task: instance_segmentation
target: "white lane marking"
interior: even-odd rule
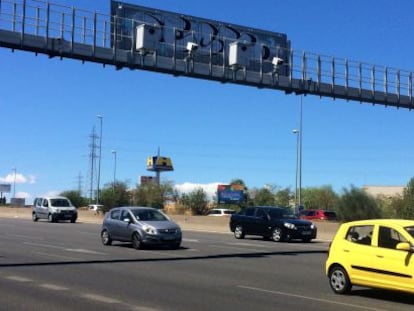
[[[8,276],[5,278],[13,281],[22,282],[33,282],[33,280],[28,278],[17,276],[11,275],[13,276]]]
[[[63,250],[71,252],[85,253],[90,254],[103,255],[107,255],[106,253],[98,252],[90,250],[84,249],[67,249],[67,248]]]
[[[41,247],[45,248],[49,248],[62,250],[70,252],[84,253],[98,255],[107,255],[107,253],[104,253],[91,250],[83,249],[76,249],[64,248],[64,247],[47,244],[37,243],[28,242],[24,242],[24,244],[28,245]]]
[[[255,244],[239,242],[234,242],[232,243],[226,243],[226,245],[235,246],[246,246],[251,247],[268,248],[273,248],[274,246],[273,244],[272,246],[268,245]]]
[[[67,259],[72,260],[82,260],[85,258],[73,257],[60,255],[54,254],[45,253],[41,252],[33,252],[36,254],[43,256],[59,258]]]
[[[92,294],[82,294],[81,297],[92,300],[100,302],[107,303],[116,304],[121,303],[119,300],[115,299],[100,295]]]
[[[22,238],[31,240],[35,239],[40,240],[44,240],[44,238],[42,237],[35,237],[28,235],[22,235],[16,234],[6,233],[7,236],[14,237]]]
[[[350,307],[357,309],[369,310],[378,311],[387,311],[384,309],[379,309],[376,307],[369,307],[361,305],[351,304],[342,302],[338,302],[330,300],[319,298],[312,297],[285,292],[270,290],[254,287],[239,285],[236,286],[239,288],[246,289],[260,292],[272,294],[285,296],[315,301],[329,304],[340,305]]]
[[[48,244],[38,243],[28,242],[24,242],[23,244],[32,246],[36,246],[41,247],[48,248],[61,249],[61,250],[64,249],[60,246],[57,246]]]
[[[52,284],[44,283],[46,284],[40,284],[39,286],[46,289],[58,291],[62,291],[69,290],[69,288],[56,285]]]
[[[193,242],[197,243],[200,241],[197,239],[193,239],[183,238],[182,240],[186,242]]]

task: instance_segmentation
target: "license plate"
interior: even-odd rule
[[[311,231],[304,231],[303,230],[302,235],[311,235]]]

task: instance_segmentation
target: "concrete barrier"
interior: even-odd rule
[[[227,216],[220,217],[206,216],[169,215],[172,219],[180,225],[183,230],[198,231],[206,231],[224,233],[231,233],[229,227],[229,217]],[[319,222],[314,222],[318,229],[317,239],[327,241],[331,241],[339,226],[339,224],[335,222],[331,222],[317,221]],[[20,208],[0,207],[0,217],[7,218],[14,218],[31,219],[32,208]],[[93,211],[78,209],[78,222],[91,223],[102,223],[103,215],[97,214]]]

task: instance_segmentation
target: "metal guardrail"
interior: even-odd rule
[[[134,33],[129,36],[117,32],[117,25],[127,23],[134,26],[144,22],[80,9],[38,0],[0,0],[0,46],[57,56],[114,65],[120,68],[125,67],[185,75],[224,82],[243,84],[263,88],[279,89],[291,93],[316,95],[411,109],[414,108],[413,95],[412,72],[385,66],[379,66],[351,60],[293,50],[283,51],[290,59],[285,64],[281,74],[268,69],[273,68],[271,62],[260,59],[251,59],[257,70],[249,71],[229,66],[225,48],[221,54],[215,56],[215,61],[211,58],[208,66],[196,60],[204,56],[203,63],[207,55],[195,55],[190,61],[184,52],[186,46],[180,46],[181,42],[168,43],[160,42],[156,52],[149,55],[140,53],[134,49],[134,43],[127,51],[118,44],[125,39],[135,42]],[[224,42],[230,42],[235,40],[222,38]]]

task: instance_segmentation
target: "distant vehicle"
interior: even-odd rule
[[[309,242],[317,237],[317,227],[309,221],[299,219],[288,210],[288,209],[276,207],[248,207],[236,214],[231,215],[230,222],[230,229],[234,234],[235,238],[242,239],[247,235],[257,235],[269,238],[276,242],[284,241],[288,241],[292,239],[300,239],[305,242]]]
[[[88,207],[89,210],[94,211],[97,213],[99,213],[103,211],[104,205],[96,204],[89,204]]]
[[[229,216],[235,213],[235,211],[231,209],[215,208],[217,209],[212,209],[208,212],[207,216]]]
[[[353,285],[402,291],[414,293],[414,220],[381,219],[379,220],[369,220],[355,221],[342,224],[338,230],[329,247],[328,256],[325,266],[325,272],[329,279],[330,286],[336,294],[345,294],[350,292]]]
[[[337,216],[335,212],[333,211],[320,210],[312,209],[308,209],[306,210],[302,210],[299,215],[300,219],[315,220],[326,220],[333,221],[337,220]]]
[[[131,242],[135,249],[140,249],[148,245],[166,245],[171,246],[174,250],[180,247],[182,239],[182,233],[180,227],[166,215],[160,211],[156,209],[148,207],[118,207],[110,210],[106,215],[103,221],[101,233],[101,240],[104,245],[111,245],[112,241]]]
[[[69,199],[65,197],[59,196],[54,196],[50,197],[41,197],[35,198],[33,205],[32,214],[32,218],[35,222],[41,219],[46,219],[50,222],[56,222],[62,220],[68,220],[73,223],[75,223],[77,219],[78,215],[76,207],[74,207]]]

